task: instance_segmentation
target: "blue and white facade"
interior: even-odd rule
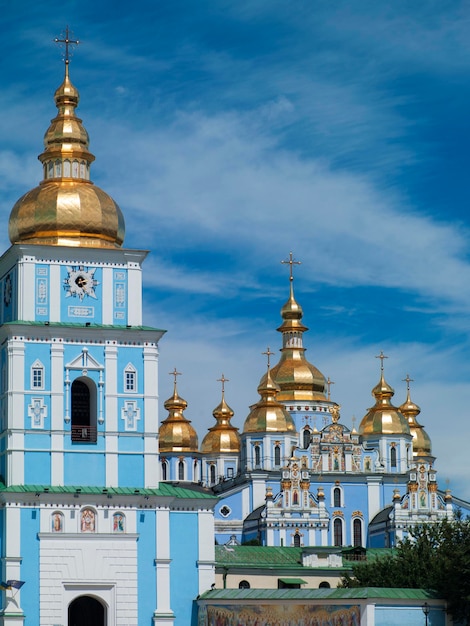
[[[40,626],[84,624],[91,626],[138,625],[186,626],[192,623],[192,599],[210,588],[214,581],[214,496],[201,490],[182,489],[161,483],[158,438],[158,342],[165,331],[142,326],[142,265],[147,252],[122,248],[123,222],[118,205],[90,182],[87,169],[93,158],[87,149],[88,137],[75,113],[79,95],[71,83],[67,73],[55,96],[58,112],[45,138],[46,150],[40,157],[44,165],[44,182],[17,202],[10,217],[11,246],[0,259],[0,541],[2,592],[0,624]]]

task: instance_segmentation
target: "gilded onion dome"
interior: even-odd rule
[[[90,181],[90,166],[95,158],[88,149],[89,140],[87,132],[75,112],[79,99],[79,93],[70,81],[67,61],[64,81],[55,93],[55,101],[58,111],[44,137],[45,151],[38,157],[43,165],[43,179],[41,183],[18,200],[11,211],[9,222],[9,235],[11,243],[22,243],[109,248],[121,247],[124,239],[125,225],[121,209],[110,196]]]
[[[291,272],[290,281],[290,291],[289,298],[281,310],[281,314],[283,321],[281,325],[277,330],[282,333],[283,343],[280,360],[271,370],[271,375],[274,382],[279,388],[278,401],[305,402],[311,402],[317,400],[326,400],[325,392],[326,386],[326,380],[323,374],[313,365],[306,360],[303,344],[303,333],[309,329],[302,324],[303,310],[294,298],[293,277]],[[266,379],[266,375],[262,378],[262,384]]]
[[[198,438],[195,430],[192,426],[190,421],[182,414],[187,407],[187,402],[179,396],[177,389],[176,376],[177,372],[175,371],[174,389],[173,394],[169,399],[165,401],[164,406],[169,413],[168,417],[162,422],[159,431],[159,450],[161,453],[176,452],[198,452]]]
[[[360,435],[371,435],[392,434],[397,435],[406,434],[410,434],[410,429],[407,420],[398,408],[392,405],[391,400],[394,394],[393,388],[385,381],[383,367],[382,365],[381,370],[381,377],[379,383],[372,389],[372,394],[376,399],[375,405],[370,409],[362,420],[359,429]]]
[[[408,421],[409,426],[412,437],[413,449],[413,457],[426,456],[431,455],[431,440],[421,424],[420,425],[416,418],[420,414],[421,410],[420,407],[411,400],[409,383],[411,379],[407,378],[408,385],[407,392],[407,397],[404,403],[399,408],[400,411]]]
[[[259,401],[251,407],[251,411],[245,421],[243,433],[256,432],[296,432],[295,424],[291,415],[277,399],[279,392],[279,388],[273,381],[269,368],[267,374],[263,377],[258,388],[258,392],[261,397]]]
[[[224,390],[222,387],[222,398],[220,404],[213,410],[213,415],[216,420],[216,425],[210,428],[202,442],[201,449],[201,453],[238,453],[240,450],[240,437],[237,428],[232,425],[230,421],[234,414],[233,410],[229,406],[226,402],[225,397]],[[222,376],[223,383],[227,380]]]

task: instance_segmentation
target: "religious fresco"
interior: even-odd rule
[[[198,626],[360,626],[360,609],[358,605],[348,606],[334,605],[330,606],[320,605],[281,604],[264,605],[260,604],[249,606],[224,605],[216,606],[202,606],[199,610]]]

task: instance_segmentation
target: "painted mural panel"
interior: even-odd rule
[[[223,605],[199,607],[199,626],[343,626],[360,626],[360,609],[358,605],[347,606],[333,605],[329,606],[321,605],[279,604],[273,605],[262,604],[249,606]]]

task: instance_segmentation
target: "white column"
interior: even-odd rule
[[[145,434],[144,467],[144,486],[147,488],[154,488],[158,487],[158,479],[159,469],[158,462],[159,458],[158,451],[158,347],[154,344],[144,347],[143,357],[144,361],[144,430]]]
[[[164,626],[171,626],[174,622],[174,615],[171,609],[170,584],[170,512],[168,508],[157,508],[156,513],[156,584],[157,606],[154,615],[154,623]]]
[[[252,497],[252,511],[265,503],[266,491],[266,480],[267,476],[266,474],[260,475],[253,474],[252,477],[252,486],[253,490]]]
[[[361,605],[361,616],[360,620],[361,626],[375,626],[375,604],[371,603],[368,603]]]
[[[140,265],[137,263],[131,262],[128,266],[128,324],[132,326],[138,326],[142,325],[142,273]]]
[[[24,341],[20,339],[16,340],[10,339],[8,343],[8,391],[7,404],[8,428],[12,430],[8,438],[8,476],[6,477],[7,485],[24,484],[24,439],[25,417],[24,394],[25,366],[25,350]]]
[[[117,435],[118,427],[118,418],[117,379],[118,373],[117,369],[118,349],[116,345],[107,344],[105,348],[105,402],[104,413],[106,437],[106,487],[118,487],[118,439]]]
[[[51,485],[64,485],[64,439],[66,435],[62,434],[64,427],[64,396],[65,392],[64,387],[64,345],[60,342],[53,342],[51,345],[51,449]]]
[[[104,267],[102,270],[102,323],[108,325],[114,325],[113,313],[114,301],[115,300],[113,290],[113,267]]]
[[[368,519],[367,523],[370,523],[373,518],[379,511],[381,507],[380,488],[382,482],[381,478],[371,476],[367,477],[368,497]]]
[[[30,294],[35,294],[35,259],[32,257],[23,257],[18,266],[18,319],[26,321],[35,321],[35,298]]]
[[[61,322],[61,300],[62,288],[60,276],[60,264],[56,263],[50,265],[49,292],[50,296],[49,317],[51,322]]]
[[[212,510],[199,509],[198,512],[198,564],[198,593],[201,594],[210,589],[212,584],[215,583],[215,557],[214,534],[214,515]]]
[[[21,555],[20,551],[21,539],[21,508],[13,503],[13,505],[7,504],[4,509],[5,513],[5,526],[4,533],[5,541],[4,554],[2,566],[2,580],[21,580]],[[0,613],[0,623],[5,626],[12,624],[24,623],[24,616],[21,607],[21,590],[3,590],[4,598],[3,609]]]

